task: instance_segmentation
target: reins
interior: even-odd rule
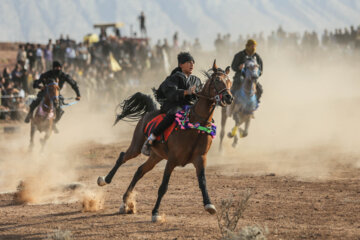
[[[210,94],[210,87],[213,82],[214,84],[214,88],[216,92],[216,95],[212,97],[204,95],[199,93],[195,93],[195,96],[208,100],[211,102],[212,102],[212,108],[207,118],[205,119],[199,115],[195,112],[195,107],[198,102],[195,103],[191,108],[194,115],[199,118],[207,125],[211,124],[213,119],[208,120],[212,115],[214,111],[216,106],[221,104],[221,94],[229,89],[225,87],[219,91],[216,86],[216,81],[213,79],[219,74],[225,74],[224,72],[220,72],[218,73],[214,73],[212,77],[211,76],[211,81],[208,88],[209,88],[209,96]]]

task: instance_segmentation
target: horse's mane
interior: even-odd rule
[[[213,69],[212,68],[210,69],[206,71],[207,70],[202,70],[201,72],[209,79],[211,78],[214,73],[215,73]],[[223,69],[219,68],[217,68],[217,72],[225,73],[225,71]]]

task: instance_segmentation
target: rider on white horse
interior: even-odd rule
[[[251,39],[249,39],[246,44],[246,48],[235,55],[231,65],[231,68],[236,72],[235,74],[231,91],[233,95],[235,94],[237,90],[239,90],[243,82],[244,78],[244,71],[245,63],[251,59],[255,61],[259,66],[259,75],[260,77],[263,71],[263,63],[261,58],[257,52],[256,54],[256,48],[257,44],[255,40]],[[256,94],[258,102],[260,102],[259,100],[263,92],[261,84],[257,82],[256,87]]]

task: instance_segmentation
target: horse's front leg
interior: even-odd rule
[[[172,171],[174,170],[175,166],[171,160],[172,159],[168,159],[165,169],[161,185],[160,186],[158,192],[158,197],[155,206],[152,211],[152,221],[155,222],[163,220],[159,214],[160,201],[161,203],[162,198],[166,192],[168,188],[168,185]]]
[[[222,148],[222,144],[225,133],[225,128],[227,117],[228,117],[227,112],[229,107],[225,107],[223,109],[222,107],[222,112],[221,125],[220,140],[219,149],[221,152]]]
[[[31,121],[31,127],[30,136],[30,140],[29,151],[32,151],[34,144],[34,138],[35,130],[36,130],[34,125]]]
[[[53,126],[52,121],[49,125],[49,127],[45,133],[45,135],[43,139],[41,139],[41,142],[42,146],[41,151],[43,151],[46,143],[47,141],[50,137],[52,132],[52,128]]]
[[[210,198],[208,194],[206,184],[205,169],[206,157],[201,155],[195,163],[196,170],[198,179],[199,187],[201,190],[203,198],[203,203],[206,211],[210,213],[210,214],[214,214],[216,213],[216,209],[214,205],[211,202]]]

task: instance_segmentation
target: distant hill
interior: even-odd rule
[[[193,41],[195,37],[199,37],[201,42],[211,47],[217,33],[230,33],[233,39],[237,38],[239,34],[247,35],[262,31],[266,34],[282,25],[285,30],[302,32],[308,30],[321,32],[325,29],[341,28],[360,24],[360,0],[354,0],[183,0],[179,1],[171,0],[1,0],[0,15],[0,26],[1,32],[0,41],[33,41],[45,43],[48,38],[58,38],[60,34],[69,34],[73,39],[80,40],[87,33],[96,32],[91,26],[96,23],[122,21],[126,24],[122,33],[129,35],[131,24],[134,31],[139,32],[137,17],[141,11],[145,11],[148,32],[154,43],[159,39],[167,38],[170,40],[175,31],[178,31],[180,40],[187,39]]]

